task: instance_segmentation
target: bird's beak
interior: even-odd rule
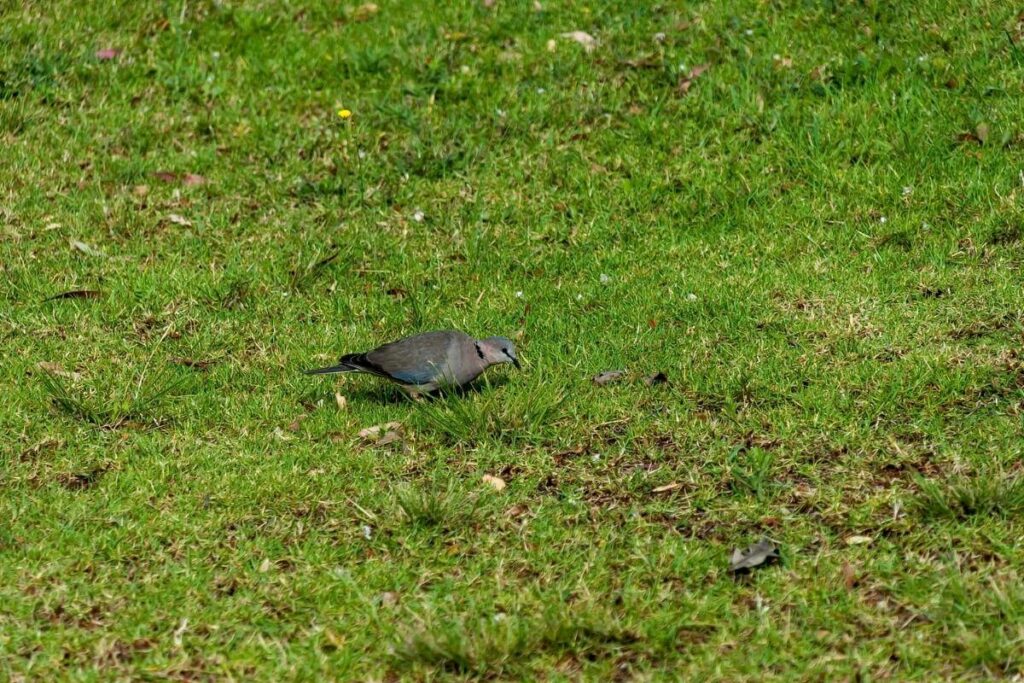
[[[518,359],[519,358],[512,358],[512,362],[515,368],[521,370],[521,365]]]

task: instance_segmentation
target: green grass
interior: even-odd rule
[[[1015,7],[997,2],[768,1],[567,3],[379,1],[376,14],[357,3],[212,0],[111,3],[5,2],[0,10],[0,680],[31,680],[825,679],[915,680],[1011,678],[1024,670],[1021,525],[1024,412],[1024,26]],[[476,392],[416,404],[370,377],[309,378],[300,371],[411,332],[449,327],[516,338],[525,370],[494,369]],[[781,544],[782,563],[734,579],[728,557],[765,535]],[[374,446],[359,430],[400,421],[399,440]],[[560,35],[578,29],[599,40],[592,53]],[[597,387],[591,376],[623,367],[625,380]],[[99,297],[50,298],[70,290],[97,290]],[[660,370],[670,384],[647,386],[641,378]],[[697,65],[710,65],[681,92]]]

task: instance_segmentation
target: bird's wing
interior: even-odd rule
[[[449,367],[451,346],[470,338],[463,333],[455,331],[439,331],[420,334],[384,345],[366,354],[364,365],[368,371],[384,375],[405,384],[414,385],[421,385],[442,380],[446,376],[453,375],[453,369]]]

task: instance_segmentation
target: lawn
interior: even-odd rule
[[[1010,2],[969,1],[512,2],[171,0],[127,3],[30,0],[0,4],[0,680],[552,680],[989,679],[1024,673],[1024,285],[1024,18]],[[515,338],[524,369],[495,368],[468,394],[415,403],[371,376],[307,377],[301,371],[418,331],[447,328]],[[730,572],[730,554],[765,537],[780,545],[781,561],[737,577]],[[624,368],[620,381],[596,385],[595,374]],[[359,435],[393,421],[393,435]]]

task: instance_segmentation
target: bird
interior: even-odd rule
[[[342,355],[337,365],[305,371],[306,375],[317,375],[353,372],[370,374],[396,382],[414,398],[448,387],[465,387],[492,365],[509,363],[521,369],[514,343],[506,337],[494,336],[478,339],[458,330],[441,330],[418,334],[382,345],[368,352]]]

